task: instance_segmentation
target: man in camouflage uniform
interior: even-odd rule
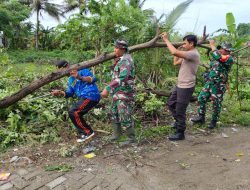
[[[124,145],[132,143],[136,141],[135,136],[134,125],[132,117],[133,106],[134,102],[135,90],[134,92],[135,71],[134,64],[131,56],[128,52],[128,43],[124,40],[117,40],[115,43],[115,47],[114,51],[117,58],[114,60],[112,76],[112,81],[105,88],[101,94],[103,98],[107,98],[110,93],[112,97],[111,118],[113,125],[113,134],[110,140],[118,140],[123,130],[124,130],[127,136],[127,140],[121,144]]]
[[[216,49],[215,44],[216,43],[212,40],[211,39],[210,44],[212,51],[211,53],[212,59],[210,63],[210,70],[207,77],[207,80],[203,88],[198,97],[198,112],[199,116],[190,120],[194,123],[199,123],[204,124],[205,122],[206,104],[209,98],[210,99],[211,99],[213,103],[213,108],[212,119],[208,127],[210,129],[211,129],[215,128],[221,111],[221,105],[223,100],[223,96],[226,90],[227,83],[228,79],[228,75],[230,71],[232,65],[234,61],[234,59],[230,53],[232,51],[232,47],[231,44],[224,44],[218,47],[221,49]]]

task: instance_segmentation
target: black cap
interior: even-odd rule
[[[68,66],[70,64],[68,62],[64,60],[62,60],[58,61],[55,65],[56,65],[56,67],[60,68],[64,68]]]
[[[116,48],[121,48],[129,50],[128,49],[128,42],[127,41],[118,39],[119,40],[116,40],[114,44]]]
[[[220,48],[221,50],[221,45],[219,45],[215,48],[219,50]]]
[[[232,44],[228,43],[223,43],[221,46],[221,48],[225,50],[230,52],[234,50],[232,47]]]

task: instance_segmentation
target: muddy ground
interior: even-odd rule
[[[193,131],[187,130],[186,140],[174,143],[169,141],[164,137],[156,140],[140,142],[139,146],[120,148],[115,144],[105,143],[105,137],[100,135],[93,143],[97,149],[95,152],[96,156],[90,159],[84,157],[83,149],[84,145],[76,144],[73,139],[65,144],[47,144],[40,146],[15,147],[7,152],[0,155],[1,164],[1,170],[7,171],[13,173],[19,168],[27,168],[36,167],[43,168],[47,165],[58,165],[63,163],[73,166],[75,172],[87,171],[100,176],[111,178],[115,178],[121,181],[123,185],[121,189],[169,190],[243,190],[250,189],[250,131],[246,128],[234,126],[216,130],[210,134],[202,130]],[[14,156],[27,157],[33,162],[29,164],[27,160],[9,163],[9,160]],[[66,157],[62,156],[67,149],[71,149],[73,154]]]

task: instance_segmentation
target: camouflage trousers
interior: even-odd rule
[[[116,125],[122,127],[120,128],[126,129],[134,126],[132,115],[133,111],[134,103],[133,101],[123,100],[113,100],[112,102],[112,106],[110,112],[111,121]]]
[[[209,99],[212,101],[213,105],[212,120],[217,121],[219,117],[219,115],[221,111],[221,107],[223,99],[223,96],[226,90],[226,84],[225,82],[215,81],[207,81],[205,85],[200,93],[198,97],[198,105],[199,105],[198,109],[198,113],[204,115],[205,115],[206,111],[206,104]]]

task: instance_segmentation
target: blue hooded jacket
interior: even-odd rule
[[[66,98],[74,96],[74,94],[79,98],[84,98],[89,99],[93,101],[99,101],[100,99],[100,94],[97,85],[95,84],[96,80],[96,77],[88,70],[90,69],[85,68],[85,69],[78,71],[79,76],[82,77],[91,77],[92,79],[92,83],[86,82],[84,82],[75,78],[75,77],[70,76],[68,80],[68,88],[66,92]]]

